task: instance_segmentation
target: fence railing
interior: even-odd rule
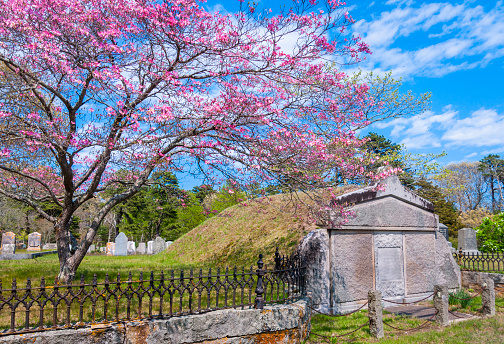
[[[454,252],[453,255],[454,258],[457,262],[462,270],[470,271],[489,272],[497,272],[504,273],[504,254],[502,253],[468,252],[464,252],[460,249],[458,252]]]
[[[281,257],[277,250],[271,270],[263,263],[261,254],[255,270],[252,265],[248,268],[195,270],[152,273],[146,278],[142,273],[135,279],[130,272],[126,280],[122,280],[119,274],[112,280],[107,273],[103,281],[98,281],[95,273],[91,283],[85,281],[83,275],[79,281],[66,285],[58,284],[57,280],[50,286],[42,276],[39,285],[34,286],[29,278],[21,289],[15,278],[7,289],[0,279],[0,336],[64,328],[78,328],[95,324],[161,318],[200,313],[227,308],[262,308],[265,303],[283,302],[301,297],[305,294],[305,276],[306,268],[299,256]]]

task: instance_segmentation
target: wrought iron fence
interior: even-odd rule
[[[464,252],[460,249],[458,252],[454,252],[453,256],[460,266],[461,270],[471,271],[488,272],[499,272],[504,273],[504,254],[502,253],[469,252]]]
[[[299,256],[283,257],[276,251],[272,270],[267,268],[260,254],[257,268],[214,269],[181,271],[176,273],[172,270],[166,274],[162,271],[158,273],[151,272],[146,279],[142,273],[135,279],[130,272],[126,281],[119,274],[114,280],[107,275],[103,281],[98,281],[95,273],[91,283],[86,283],[82,275],[80,281],[61,286],[56,279],[53,285],[48,285],[43,277],[36,287],[29,278],[24,287],[19,287],[15,278],[10,288],[4,288],[0,279],[0,336],[42,331],[50,329],[77,328],[95,324],[170,317],[191,314],[199,314],[210,311],[229,308],[262,308],[265,303],[283,302],[301,297],[305,294],[305,276],[306,268]]]

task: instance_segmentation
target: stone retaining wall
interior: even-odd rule
[[[462,286],[468,288],[476,285],[480,285],[482,282],[482,277],[487,276],[493,280],[495,284],[504,284],[504,274],[492,273],[481,272],[471,271],[461,271]]]
[[[7,260],[18,260],[31,259],[38,258],[38,257],[50,254],[57,254],[57,250],[53,251],[45,251],[33,253],[13,254],[0,254],[0,261]]]
[[[194,343],[217,344],[289,344],[300,343],[306,339],[309,330],[311,313],[307,305],[307,300],[302,300],[289,304],[265,306],[263,310],[255,309],[249,309],[241,310],[233,309],[214,311],[203,314],[183,316],[160,320],[151,320],[105,325],[100,325],[74,330],[56,330],[19,335],[0,337],[0,344],[23,344],[27,343],[48,344],[60,343],[65,344],[147,344],[162,343],[177,344]]]

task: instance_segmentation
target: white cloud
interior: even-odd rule
[[[370,45],[373,55],[367,59],[365,69],[376,70],[394,70],[395,75],[407,77],[415,76],[440,77],[458,70],[478,68],[486,65],[489,61],[504,56],[504,7],[499,0],[491,10],[485,12],[484,7],[467,2],[458,5],[446,3],[424,3],[420,5],[402,1],[390,1],[386,3],[397,7],[381,13],[379,17],[370,21],[360,20],[353,26],[354,30],[362,36],[364,41]],[[415,33],[415,40],[406,45],[401,41],[402,50],[395,44],[398,39],[410,36]],[[404,46],[410,46],[413,42],[416,50],[405,50]]]
[[[391,128],[391,136],[410,149],[414,149],[430,147],[452,146],[463,147],[484,147],[501,146],[497,148],[480,153],[484,155],[504,152],[504,114],[499,114],[496,110],[483,108],[473,112],[467,118],[459,118],[459,113],[449,106],[444,109],[442,114],[436,114],[432,111],[428,111],[410,118],[400,118],[387,122],[380,122],[375,124],[375,127],[380,129]],[[477,153],[472,153],[466,156],[466,159],[477,155]]]
[[[476,152],[472,152],[474,153],[469,154],[463,157],[466,159],[468,159],[476,156],[479,154]]]
[[[496,110],[490,109],[481,109],[473,112],[469,117],[459,120],[455,123],[446,131],[442,137],[442,139],[452,145],[467,146],[476,146],[478,147],[485,146],[504,145],[504,114],[498,114]]]

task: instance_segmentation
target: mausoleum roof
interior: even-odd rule
[[[434,207],[432,203],[425,199],[417,195],[409,189],[402,185],[398,177],[393,175],[370,186],[351,191],[336,197],[334,201],[338,204],[357,204],[387,197],[393,197],[428,211],[430,212],[434,212]]]

